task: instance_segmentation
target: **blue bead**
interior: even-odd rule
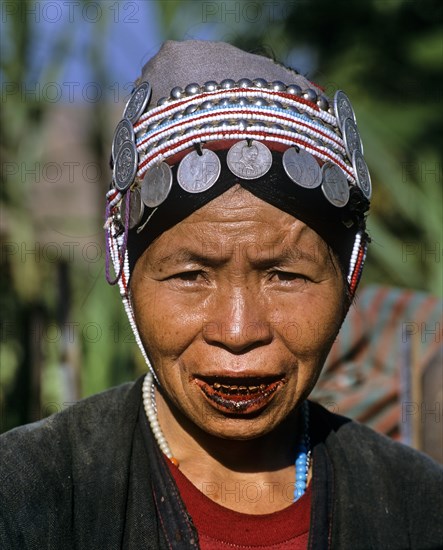
[[[304,491],[299,490],[295,490],[294,493],[294,501],[298,500],[302,495],[303,497]]]
[[[305,481],[297,480],[295,483],[295,487],[300,490],[304,491],[306,488],[306,483]]]

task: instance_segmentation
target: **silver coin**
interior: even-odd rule
[[[363,149],[361,139],[357,127],[355,123],[351,118],[347,118],[344,123],[343,134],[343,138],[347,154],[350,161],[352,161],[353,153],[356,150],[363,154]]]
[[[171,189],[173,181],[173,175],[170,167],[167,163],[163,162],[148,169],[144,176],[141,188],[141,199],[146,206],[153,208],[158,206],[165,201]]]
[[[343,132],[344,123],[347,118],[351,118],[356,124],[356,119],[354,111],[351,103],[347,95],[343,91],[339,90],[335,93],[333,102],[335,115],[337,119],[337,123],[341,131]]]
[[[135,144],[131,141],[124,141],[122,144],[117,154],[115,161],[113,172],[113,179],[117,189],[123,192],[129,188],[133,182],[136,174],[138,163],[138,155]]]
[[[253,141],[249,146],[247,140],[242,140],[231,147],[227,155],[227,164],[231,172],[240,178],[249,180],[259,178],[268,172],[272,165],[272,154],[266,145],[258,141]]]
[[[136,88],[128,101],[124,110],[123,117],[129,119],[132,123],[136,122],[144,111],[152,93],[152,89],[149,83],[145,81],[143,82]]]
[[[114,162],[116,157],[116,156],[122,144],[126,141],[130,141],[135,142],[135,135],[133,127],[131,123],[128,119],[124,118],[118,124],[114,133],[112,145],[112,158]]]
[[[180,162],[177,173],[177,179],[180,186],[189,193],[199,193],[208,189],[214,185],[220,175],[221,169],[221,164],[217,155],[212,151],[204,148],[201,155],[194,151],[186,155]]]
[[[322,176],[320,166],[314,157],[305,150],[301,149],[297,152],[296,147],[291,147],[284,152],[283,157],[283,166],[286,173],[292,181],[304,188],[310,188],[310,189],[318,187],[322,181]]]
[[[347,203],[349,199],[349,186],[346,177],[341,169],[335,165],[327,161],[322,168],[322,183],[321,188],[327,200],[336,207],[344,207]]]
[[[352,161],[353,166],[356,178],[357,185],[361,190],[365,196],[368,200],[371,198],[372,192],[372,187],[370,174],[367,165],[363,156],[361,152],[356,149],[353,154]]]
[[[129,229],[132,229],[139,225],[144,213],[144,205],[141,199],[140,189],[138,187],[127,193],[130,193],[130,202],[129,221],[128,223]],[[121,206],[121,221],[124,225],[126,218],[126,194],[123,198]]]

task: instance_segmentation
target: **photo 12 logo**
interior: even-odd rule
[[[18,20],[23,22],[52,24],[69,23],[85,23],[94,24],[100,22],[103,18],[110,19],[115,23],[140,23],[140,3],[136,1],[90,1],[86,2],[73,0],[59,1],[41,1],[27,2],[20,0],[0,2],[1,18],[2,23],[8,23],[13,20]]]

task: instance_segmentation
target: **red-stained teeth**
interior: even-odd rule
[[[234,394],[242,394],[255,393],[259,391],[264,391],[268,387],[264,384],[259,385],[261,386],[255,385],[242,385],[240,386],[235,384],[233,385],[219,384],[221,383],[215,383],[210,385],[214,390],[221,393]]]
[[[257,413],[267,407],[277,392],[285,385],[285,377],[271,376],[266,377],[243,379],[215,377],[196,377],[195,381],[209,403],[218,410],[224,413],[231,413],[244,415]]]
[[[218,382],[208,383],[208,386],[215,392],[221,395],[227,396],[256,395],[267,392],[275,385],[276,381],[275,380],[267,384],[263,383],[259,384],[256,381],[255,383],[246,385],[247,384],[238,385],[240,384],[226,384]]]

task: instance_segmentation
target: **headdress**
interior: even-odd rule
[[[332,103],[320,88],[295,71],[262,56],[248,53],[222,42],[186,41],[165,43],[157,55],[146,64],[115,132],[112,148],[113,181],[107,196],[107,219],[105,224],[108,250],[107,275],[109,283],[118,282],[125,306],[138,339],[128,293],[130,272],[141,254],[156,237],[229,188],[238,183],[255,195],[302,220],[319,234],[337,254],[346,273],[351,295],[355,292],[365,258],[368,239],[365,229],[365,216],[371,195],[371,181],[363,155],[363,148],[351,103],[343,91],[336,91]],[[111,282],[109,272],[109,255],[117,276]]]

